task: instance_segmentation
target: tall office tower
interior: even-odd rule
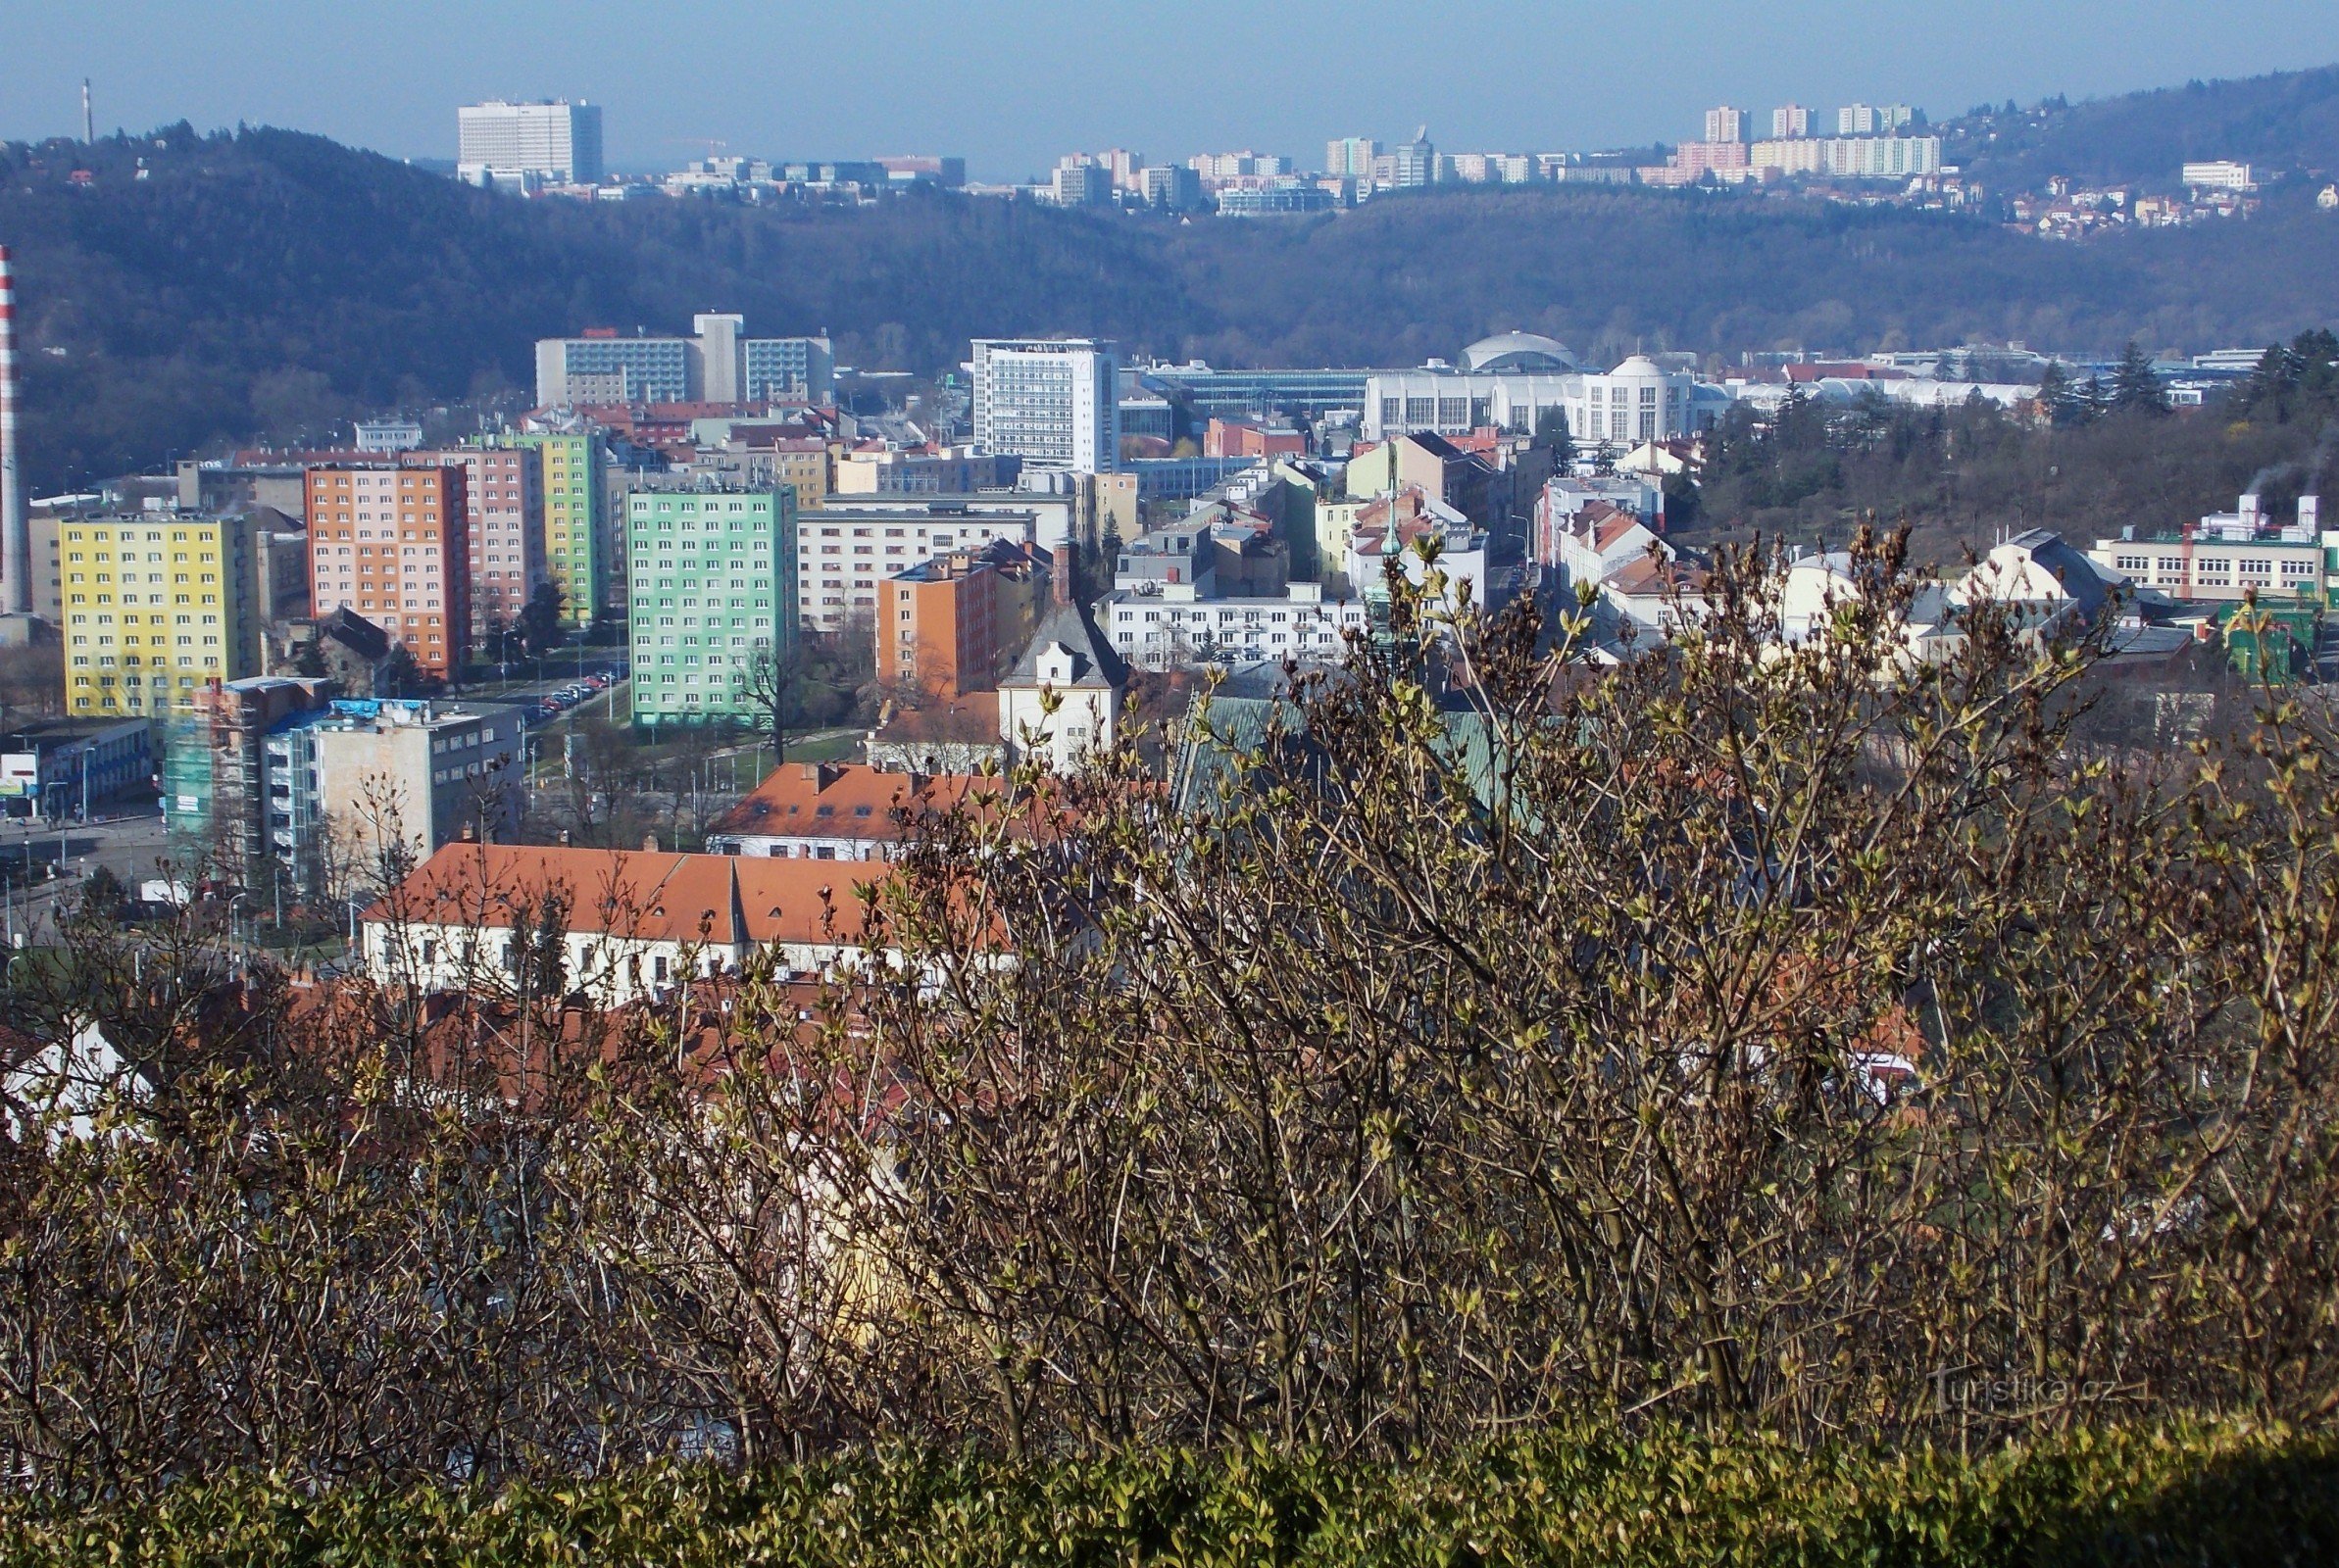
[[[1771,139],[1776,140],[1798,139],[1810,136],[1811,110],[1805,106],[1791,104],[1774,109],[1771,114]]]
[[[1381,144],[1376,139],[1358,137],[1331,139],[1326,146],[1325,172],[1330,175],[1369,179],[1372,173],[1373,162],[1382,152]]]
[[[1723,106],[1708,110],[1705,114],[1705,140],[1710,143],[1736,143],[1750,140],[1750,116],[1746,110]]]
[[[161,513],[148,515],[60,519],[62,597],[70,711],[76,716],[136,715],[160,718],[187,709],[210,682],[243,678],[258,673],[263,612],[255,603],[257,583],[249,527],[242,518]]]
[[[518,103],[493,100],[460,107],[458,166],[466,178],[476,179],[483,172],[536,175],[566,183],[598,183],[604,173],[601,107],[596,105],[554,101]]]
[[[988,455],[1020,457],[1027,466],[1085,472],[1117,472],[1120,441],[1117,348],[1112,342],[1084,339],[978,339],[971,342],[975,443]]]
[[[563,591],[563,625],[589,628],[609,606],[617,531],[606,486],[607,452],[600,432],[591,430],[576,433],[524,433],[511,437],[512,445],[535,451],[540,459],[545,573]]]
[[[29,616],[34,608],[28,506],[20,469],[19,427],[20,379],[16,346],[15,298],[11,254],[7,246],[0,246],[0,591],[7,613]]]
[[[635,722],[656,725],[755,719],[751,675],[759,650],[791,648],[796,640],[797,521],[794,492],[787,488],[744,489],[705,485],[635,492],[627,497],[628,600],[631,624],[631,698]]]
[[[1389,155],[1390,160],[1388,183],[1400,189],[1426,185],[1434,181],[1437,173],[1437,158],[1434,147],[1427,137],[1425,126],[1420,126],[1412,141],[1396,145]]]
[[[306,479],[313,612],[323,616],[345,605],[401,641],[423,672],[442,678],[459,677],[470,644],[468,478],[463,466],[384,466],[342,465],[310,468]]]
[[[482,646],[490,628],[516,626],[535,585],[547,579],[543,555],[545,534],[540,452],[531,448],[518,446],[417,451],[400,460],[427,467],[452,466],[464,469],[467,506],[467,559],[473,646]]]

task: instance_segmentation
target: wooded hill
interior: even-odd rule
[[[1660,346],[1718,355],[1778,346],[1845,351],[2015,338],[2074,351],[2261,345],[2338,320],[2324,281],[2339,273],[2339,218],[2315,211],[2306,186],[2276,191],[2256,220],[2071,245],[2040,242],[1977,219],[1733,194],[1605,189],[1425,192],[1316,219],[1255,221],[1068,213],[1022,203],[922,191],[868,209],[755,209],[690,200],[588,205],[504,200],[322,137],[269,128],[201,134],[182,124],[142,137],[0,148],[0,236],[17,249],[29,354],[28,459],[33,486],[48,491],[262,431],[294,440],[355,413],[527,384],[532,339],[597,324],[677,331],[695,309],[738,309],[758,333],[832,332],[847,363],[926,371],[955,365],[975,333],[1108,333],[1132,352],[1243,364],[1412,364],[1511,326],[1552,332],[1595,359]],[[2290,122],[2311,127],[2332,111],[2332,72],[2282,79]],[[2055,123],[2117,124],[2113,110],[2089,105]]]

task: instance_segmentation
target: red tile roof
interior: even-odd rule
[[[863,934],[863,891],[884,880],[884,864],[545,847],[470,843],[443,848],[363,916],[368,921],[506,928],[533,920],[546,893],[566,896],[568,929],[642,940],[737,946],[782,942],[818,945],[852,944]]]
[[[987,796],[995,800],[1005,788],[998,780],[964,774],[916,775],[881,770],[862,764],[812,763],[782,765],[708,828],[711,835],[897,841],[915,835],[920,818],[947,813],[963,800],[987,785]]]

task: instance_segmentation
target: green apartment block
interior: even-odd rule
[[[514,445],[537,448],[541,454],[543,470],[544,557],[548,574],[564,595],[564,625],[585,628],[610,610],[612,573],[622,568],[605,475],[607,450],[598,430],[579,433],[521,433],[510,438]]]
[[[797,515],[793,488],[733,489],[708,483],[630,493],[626,499],[633,717],[636,724],[661,725],[753,720],[758,710],[748,696],[750,665],[759,647],[791,648],[797,637]]]

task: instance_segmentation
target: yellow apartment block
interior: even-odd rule
[[[160,513],[132,517],[66,517],[58,521],[67,710],[75,716],[165,716],[190,704],[195,692],[213,680],[241,679],[259,673],[261,624],[255,610],[250,531],[240,519]]]

